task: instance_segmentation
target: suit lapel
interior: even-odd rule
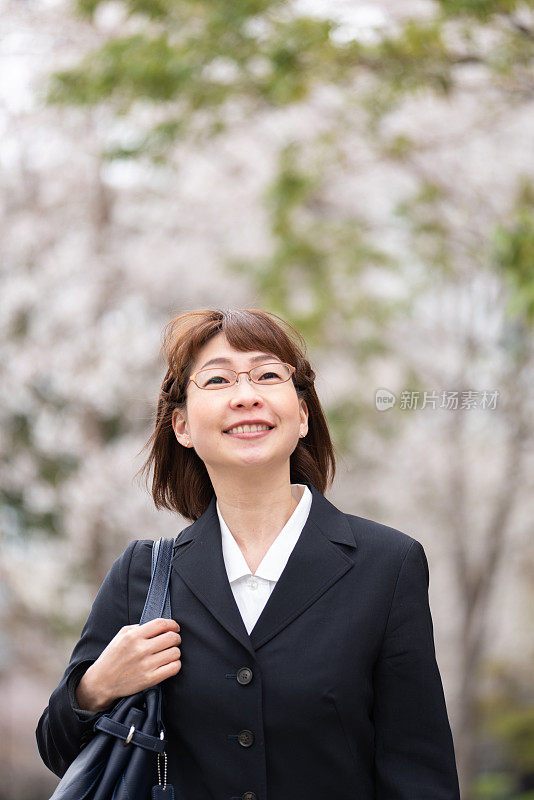
[[[222,545],[219,520],[216,509],[216,498],[214,495],[208,506],[199,519],[178,536],[176,552],[171,564],[189,588],[226,630],[240,642],[248,650],[253,653],[252,645],[233,595],[227,575],[222,552]],[[171,581],[171,608],[178,613],[179,603],[177,599],[173,602]]]
[[[271,594],[250,636],[253,646],[257,650],[307,609],[326,591],[354,565],[353,559],[337,546],[336,542],[356,548],[354,536],[345,516],[337,509],[312,485],[308,484],[312,492],[312,503],[307,521],[284,569]]]
[[[173,567],[191,590],[223,627],[252,654],[299,616],[353,566],[354,560],[336,545],[337,542],[356,549],[355,538],[345,515],[326,499],[312,484],[308,483],[312,496],[312,503],[307,521],[285,567],[249,637],[244,625],[227,577],[222,551],[220,527],[214,497],[201,517],[178,536]]]

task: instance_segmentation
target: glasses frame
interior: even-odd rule
[[[240,374],[247,374],[249,383],[253,383],[261,386],[263,382],[253,381],[250,374],[255,369],[271,365],[283,365],[289,368],[290,373],[287,379],[276,384],[263,384],[269,386],[279,385],[283,383],[288,382],[296,371],[297,368],[285,362],[275,361],[277,362],[266,362],[262,364],[255,365],[251,370],[238,372],[227,367],[220,368],[234,373],[235,377],[233,383],[215,385],[215,389],[208,389],[199,385],[196,381],[196,376],[201,372],[211,369],[218,369],[215,367],[208,367],[204,369],[197,370],[189,379],[189,381],[193,381],[198,388],[204,391],[213,391],[221,389],[229,388],[237,383]]]

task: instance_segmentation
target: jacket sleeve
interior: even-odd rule
[[[72,652],[69,663],[58,685],[49,698],[49,703],[39,720],[36,730],[36,736],[39,753],[46,766],[61,778],[71,763],[94,734],[93,727],[95,721],[114,706],[115,702],[98,713],[80,709],[75,698],[76,688],[85,671],[98,657],[122,627],[129,624],[128,603],[128,576],[132,555],[138,540],[130,542],[121,556],[115,560],[104,580],[93,603],[89,616],[82,630],[81,635]]]
[[[428,596],[429,576],[428,564],[423,546],[414,539],[404,557],[398,575],[381,649],[374,668],[375,782],[377,800],[460,800],[453,742],[446,707],[442,683],[435,655],[433,628]]]

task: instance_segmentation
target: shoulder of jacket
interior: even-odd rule
[[[121,559],[128,560],[130,564],[133,560],[137,561],[140,559],[144,562],[148,557],[149,552],[151,557],[151,553],[155,540],[153,539],[136,539],[130,541],[120,557]],[[173,539],[173,549],[175,548],[179,537],[184,531],[181,531],[176,537],[168,537]]]
[[[132,539],[126,546],[122,552],[114,562],[114,567],[118,568],[121,574],[128,574],[130,571],[134,562],[138,562],[139,558],[143,558],[145,554],[150,552],[153,542],[153,540]]]
[[[390,553],[402,557],[414,546],[421,545],[414,537],[400,530],[382,523],[356,515],[347,514],[346,516],[353,531],[358,543],[374,551],[379,550],[379,551],[386,550]]]

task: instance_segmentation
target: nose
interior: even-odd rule
[[[249,406],[261,405],[263,400],[256,384],[250,380],[246,373],[240,373],[237,378],[237,382],[231,387],[232,393],[232,397],[230,403],[231,407],[240,407],[244,405]]]

